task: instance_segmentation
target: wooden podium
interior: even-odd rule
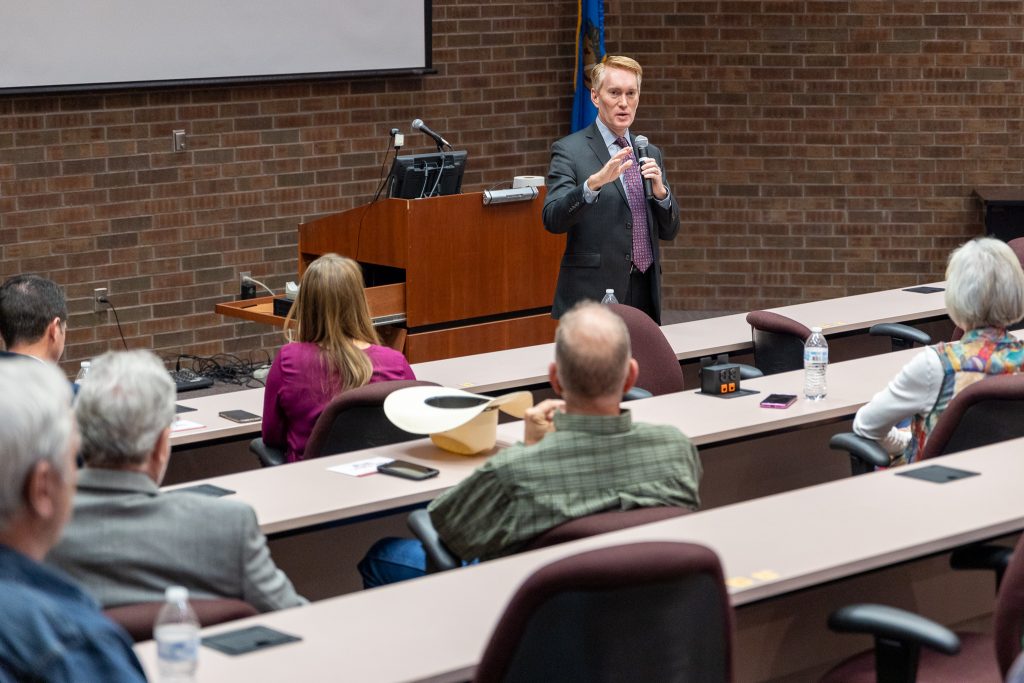
[[[411,200],[389,198],[299,225],[299,274],[320,255],[331,252],[351,257],[363,265],[370,311],[377,323],[405,323],[407,334],[404,353],[412,363],[550,342],[557,323],[549,317],[565,237],[546,233],[540,220],[544,191],[541,187],[539,197],[529,201],[484,206],[482,192]],[[269,298],[218,305],[217,312],[272,323],[274,316],[244,314],[259,300],[265,311]]]

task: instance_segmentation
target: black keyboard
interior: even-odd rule
[[[184,369],[176,371],[169,371],[170,376],[176,385],[178,393],[210,387],[214,384],[213,379],[199,375],[188,369]]]

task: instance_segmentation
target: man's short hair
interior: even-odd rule
[[[623,56],[608,56],[601,62],[596,63],[591,72],[591,80],[593,91],[600,92],[605,73],[608,68],[615,68],[627,71],[632,73],[636,76],[637,82],[637,89],[640,90],[643,70],[640,64],[635,60],[631,58]]]
[[[44,334],[48,325],[56,318],[66,323],[68,314],[65,296],[57,284],[46,278],[31,274],[23,274],[10,277],[0,287],[0,335],[8,349],[19,344],[31,343],[40,339]]]
[[[558,378],[565,393],[584,399],[592,399],[621,394],[631,356],[631,348],[628,330],[623,319],[604,306],[588,300],[576,305],[560,318],[555,341],[555,353]]]
[[[71,408],[71,388],[67,380],[55,366],[27,358],[13,358],[0,361],[0,528],[5,527],[25,503],[25,487],[28,476],[39,462],[48,461],[58,472],[64,472],[67,464],[67,454],[74,436],[74,420]]]
[[[144,464],[163,430],[170,426],[175,418],[176,388],[162,362],[150,351],[137,350],[124,352],[107,352],[94,360],[87,379],[82,385],[75,402],[75,411],[82,437],[81,453],[87,465],[117,469]]]

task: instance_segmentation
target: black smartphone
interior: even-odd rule
[[[401,460],[394,460],[386,464],[379,465],[377,469],[380,473],[413,480],[424,480],[438,475],[440,470]]]
[[[218,413],[220,417],[238,423],[249,423],[261,421],[261,416],[242,410],[229,410],[227,411],[222,411]]]
[[[169,493],[190,493],[214,497],[218,497],[235,494],[235,491],[214,485],[210,484],[198,484],[196,485],[171,490]]]
[[[773,408],[782,409],[787,408],[795,403],[798,397],[796,395],[784,394],[770,394],[760,402],[760,406],[764,408]]]

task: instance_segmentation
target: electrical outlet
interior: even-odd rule
[[[187,145],[186,131],[183,129],[176,129],[172,131],[172,150],[176,152],[186,151]]]
[[[107,301],[108,289],[106,288],[95,288],[93,300],[94,306],[94,312],[99,313],[105,311],[108,305]]]
[[[240,283],[240,298],[244,300],[256,298],[256,285],[251,279],[251,271],[242,271],[239,273]]]

